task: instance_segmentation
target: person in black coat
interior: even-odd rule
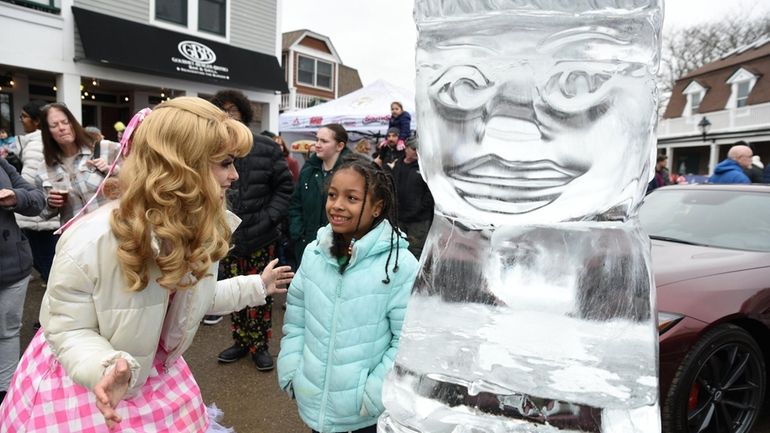
[[[0,378],[0,403],[4,398],[19,358],[19,332],[24,301],[33,264],[31,249],[28,241],[16,223],[14,212],[29,216],[38,215],[46,205],[43,191],[22,178],[13,166],[3,158],[0,158],[0,233],[0,306]]]
[[[406,233],[409,244],[408,250],[419,259],[433,218],[434,202],[432,195],[420,172],[417,153],[418,141],[417,137],[412,137],[407,140],[404,157],[396,161],[392,170],[392,174],[395,185],[398,207],[398,225]]]
[[[377,164],[383,167],[387,165],[392,168],[395,161],[403,159],[405,155],[405,143],[401,141],[398,136],[399,132],[397,128],[393,127],[388,129],[385,140],[379,145],[374,159]]]
[[[279,228],[281,222],[287,215],[293,187],[292,177],[284,157],[276,143],[266,136],[256,134],[250,154],[234,162],[240,178],[230,188],[227,197],[231,209],[242,221],[232,236],[233,248],[228,256],[220,261],[220,279],[241,275],[256,274],[277,256],[277,243],[281,235]],[[230,363],[250,354],[259,371],[270,371],[273,367],[273,358],[268,352],[268,342],[271,336],[271,316],[272,298],[268,297],[264,306],[246,308],[231,315],[234,345],[218,354],[218,361],[225,363]],[[217,92],[211,102],[236,119],[248,125],[253,117],[251,104],[243,93],[231,90]],[[204,320],[205,324],[216,324],[222,318],[207,316]]]

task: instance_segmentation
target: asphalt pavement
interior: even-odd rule
[[[231,364],[219,364],[216,358],[219,352],[232,345],[229,317],[225,317],[223,321],[213,326],[201,326],[193,344],[184,356],[192,371],[201,389],[206,404],[215,404],[225,412],[221,424],[235,429],[236,433],[307,433],[311,430],[299,419],[295,402],[278,388],[275,370],[268,372],[258,372],[249,356]],[[32,278],[26,299],[21,336],[22,351],[34,335],[33,324],[37,319],[40,304],[43,294],[39,278]],[[283,313],[281,306],[285,298],[285,294],[275,298],[273,313],[273,333],[269,351],[275,359],[278,353]],[[763,412],[763,417],[750,433],[770,433],[770,397]]]

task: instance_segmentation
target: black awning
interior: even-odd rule
[[[77,7],[72,7],[74,16],[87,59],[93,61],[127,69],[154,73],[165,76],[217,84],[232,87],[288,92],[283,72],[276,57],[192,36],[105,15]]]

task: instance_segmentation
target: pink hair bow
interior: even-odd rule
[[[59,228],[54,234],[58,235],[62,233],[72,225],[78,219],[87,212],[88,208],[103,190],[106,181],[112,174],[117,164],[120,154],[125,158],[130,152],[132,142],[131,138],[134,132],[139,126],[145,118],[152,110],[149,108],[144,108],[134,115],[124,130],[120,143],[120,148],[118,154],[111,164],[107,173],[94,194],[79,211],[79,212]]]

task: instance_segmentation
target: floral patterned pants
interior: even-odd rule
[[[272,329],[271,314],[273,301],[272,297],[268,296],[264,305],[256,307],[248,307],[240,311],[231,314],[233,339],[238,346],[248,347],[251,353],[267,350],[269,341],[272,335]],[[250,257],[246,258],[227,256],[220,261],[219,278],[223,279],[241,275],[251,275],[260,273],[265,266],[276,256],[276,244],[271,244],[266,247],[256,250]]]

